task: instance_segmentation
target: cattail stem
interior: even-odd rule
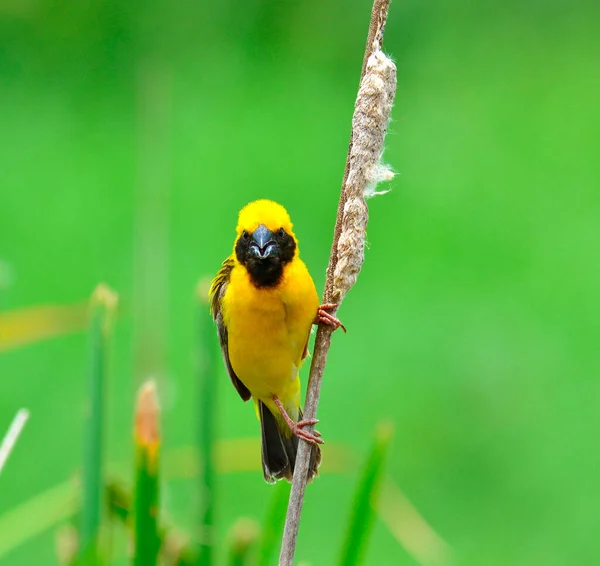
[[[365,198],[376,194],[374,188],[377,182],[390,179],[393,175],[380,161],[385,135],[396,87],[396,71],[393,62],[382,53],[384,32],[390,0],[374,0],[359,89],[352,122],[352,131],[338,208],[333,243],[327,273],[323,302],[340,304],[347,292],[355,282],[364,258],[364,237],[368,214]],[[279,562],[279,566],[292,566],[294,557],[307,478],[311,448],[306,442],[300,442],[295,468],[293,484],[289,502]],[[317,409],[323,375],[331,342],[331,327],[320,325],[316,336],[304,411],[305,419],[316,418]]]

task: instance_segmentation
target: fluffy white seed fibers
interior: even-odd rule
[[[395,174],[381,160],[386,132],[396,89],[396,68],[393,61],[377,48],[369,58],[357,97],[352,123],[352,140],[349,171],[344,188],[345,200],[341,233],[338,243],[338,259],[334,274],[333,285],[333,298],[338,305],[356,281],[364,260],[365,233],[368,220],[368,209],[365,199],[387,191],[376,192],[378,182],[391,180]]]

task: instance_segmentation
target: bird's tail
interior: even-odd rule
[[[293,435],[284,420],[275,416],[264,403],[258,400],[258,406],[261,425],[262,441],[262,463],[265,480],[270,483],[274,483],[278,479],[284,478],[290,482],[292,481],[299,439]],[[309,467],[308,480],[312,480],[317,473],[321,460],[321,451],[318,445],[313,445]],[[298,420],[302,420],[302,411],[298,409],[299,415]]]

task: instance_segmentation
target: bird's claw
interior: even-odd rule
[[[308,424],[314,424],[307,422],[301,421],[295,424],[291,429],[294,434],[299,438],[304,440],[310,444],[316,445],[317,444],[324,444],[324,441],[320,438],[322,434],[315,430],[313,433],[304,430],[302,427]]]
[[[304,419],[300,421],[297,422],[296,425],[301,428],[305,426],[313,425],[318,424],[319,420],[315,418],[310,418],[312,419]]]
[[[319,306],[315,320],[315,324],[320,324],[320,323],[328,325],[332,327],[334,331],[341,327],[345,334],[347,332],[345,327],[338,318],[326,311],[337,308],[338,305],[330,303],[326,303]]]
[[[321,433],[315,430],[312,432],[305,431],[303,427],[317,424],[319,422],[316,418],[305,419],[295,422],[287,413],[283,405],[278,397],[274,395],[273,400],[293,434],[299,438],[304,440],[310,444],[316,445],[317,444],[324,444],[324,442],[321,438]]]

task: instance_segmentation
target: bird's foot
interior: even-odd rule
[[[318,431],[314,429],[312,433],[304,430],[303,427],[305,426],[314,425],[318,423],[318,419],[305,419],[295,423],[292,421],[293,424],[290,427],[292,431],[295,435],[311,444],[323,444],[323,440],[320,438],[322,434]]]
[[[317,315],[314,322],[316,324],[324,324],[328,325],[332,327],[334,331],[341,327],[345,334],[347,332],[345,327],[338,318],[326,311],[333,309],[337,309],[338,305],[331,303],[325,303],[320,305],[317,312]]]
[[[305,431],[303,427],[318,424],[318,419],[304,419],[297,422],[292,419],[287,413],[281,402],[277,396],[273,396],[274,402],[294,435],[310,444],[323,444],[324,442],[321,438],[321,432],[314,430],[313,432]]]

